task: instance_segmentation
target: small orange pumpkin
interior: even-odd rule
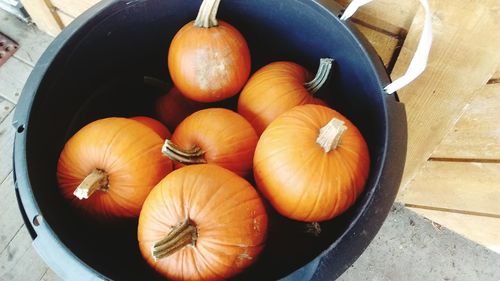
[[[143,203],[151,189],[166,175],[172,170],[172,161],[159,152],[164,140],[150,128],[136,121],[125,118],[106,118],[92,122],[81,129],[67,141],[60,155],[57,167],[57,177],[59,186],[63,196],[84,213],[100,220],[107,220],[138,217]]]
[[[284,61],[276,62],[266,65],[253,74],[243,89],[238,100],[238,112],[248,120],[254,127],[260,136],[265,128],[276,118],[281,114],[298,105],[309,104],[317,104],[326,105],[323,101],[313,96],[322,86],[326,82],[330,72],[333,60],[326,58],[320,59],[320,65],[316,77],[309,82],[307,82],[311,76],[305,68],[295,63]]]
[[[346,118],[336,111],[325,106],[309,104],[298,106],[283,114],[271,123],[261,136],[256,149],[254,159],[254,176],[259,189],[278,212],[289,218],[297,220],[311,222],[328,220],[342,213],[352,205],[363,190],[368,176],[370,162],[367,144],[358,129]]]
[[[138,228],[138,240],[142,255],[150,265],[167,278],[174,280],[218,280],[230,278],[254,263],[264,246],[267,230],[267,215],[262,201],[252,186],[246,181],[232,172],[215,165],[205,164],[185,167],[169,174],[153,189],[145,202],[140,216]]]
[[[172,136],[171,140],[166,140],[162,152],[174,161],[176,168],[181,167],[185,164],[193,164],[210,163],[218,165],[230,170],[241,176],[247,175],[251,170],[253,156],[258,139],[254,129],[247,120],[238,114],[230,110],[222,108],[209,108],[195,112],[178,125]]]
[[[193,113],[203,108],[204,106],[203,104],[190,100],[182,95],[178,89],[174,86],[167,94],[160,96],[156,102],[155,106],[155,110],[158,117],[160,121],[166,125],[169,129],[173,131],[178,125],[183,120],[188,116]]]
[[[172,80],[181,93],[190,99],[201,102],[210,102],[219,101],[235,95],[240,91],[249,77],[251,64],[250,57],[250,52],[246,41],[240,32],[233,26],[223,21],[217,21],[216,16],[220,0],[203,0],[196,20],[188,23],[178,31],[171,43],[168,54],[168,66]]]
[[[162,123],[155,119],[149,117],[143,116],[137,116],[135,117],[131,117],[130,119],[137,121],[144,125],[145,125],[150,128],[158,134],[162,139],[166,139],[171,137],[171,133],[170,132]]]

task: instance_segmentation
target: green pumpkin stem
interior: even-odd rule
[[[218,22],[216,18],[219,6],[221,0],[203,0],[202,4],[201,5],[196,19],[195,20],[194,25],[201,28],[207,28],[216,27],[218,26]]]
[[[318,136],[315,142],[320,145],[324,149],[325,153],[327,153],[337,148],[340,143],[342,135],[347,129],[344,122],[336,118],[332,118],[332,120],[328,122],[325,126],[321,128]]]
[[[174,161],[185,164],[202,164],[207,163],[204,157],[205,152],[200,149],[202,148],[197,147],[187,150],[182,149],[176,145],[171,141],[167,139],[164,144],[162,148],[162,153]]]
[[[309,93],[314,94],[323,86],[328,79],[329,76],[331,71],[332,65],[332,64],[334,60],[330,58],[321,58],[320,60],[320,64],[316,75],[312,81],[304,83],[304,87],[306,88]]]
[[[99,190],[103,191],[107,191],[109,187],[109,183],[108,176],[103,170],[95,169],[86,177],[75,190],[73,193],[80,200],[84,199],[88,199],[95,191]]]
[[[188,219],[177,225],[168,233],[166,237],[159,241],[155,243],[151,249],[152,256],[157,260],[168,256],[188,245],[195,246],[197,238],[197,229],[195,225]]]

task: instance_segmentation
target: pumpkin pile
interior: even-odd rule
[[[288,61],[271,62],[250,76],[251,62],[250,51],[243,35],[230,24],[215,18],[221,0],[203,0],[196,19],[180,29],[171,42],[168,53],[168,68],[174,87],[156,100],[154,107],[158,120],[145,116],[104,118],[87,124],[68,140],[61,152],[57,168],[57,179],[63,197],[85,216],[108,223],[125,219],[138,219],[138,245],[145,260],[160,274],[172,280],[219,280],[233,277],[254,263],[265,246],[269,221],[265,206],[266,201],[281,215],[292,220],[316,223],[333,219],[351,207],[363,191],[369,172],[369,152],[365,140],[354,124],[315,95],[329,78],[334,59],[322,58],[315,76],[299,64]],[[238,95],[237,109],[214,107],[212,102],[221,101]]]

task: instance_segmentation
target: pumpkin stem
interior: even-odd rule
[[[195,20],[194,25],[201,28],[207,28],[214,27],[218,26],[218,22],[216,18],[216,17],[218,10],[219,5],[221,0],[203,0],[202,4],[201,5],[196,19]]]
[[[80,184],[73,193],[80,200],[84,199],[88,199],[95,191],[99,190],[103,191],[107,191],[109,186],[108,175],[102,170],[94,169]]]
[[[164,144],[162,148],[162,153],[168,157],[172,160],[185,164],[202,164],[207,163],[204,157],[205,152],[200,149],[202,148],[196,147],[191,148],[193,149],[186,150],[182,149],[174,144],[173,142],[167,139]]]
[[[187,219],[182,222],[174,227],[167,235],[166,237],[159,241],[154,244],[151,249],[152,256],[154,257],[155,261],[162,258],[166,257],[174,253],[184,247],[188,245],[195,246],[198,235],[196,226],[188,219]]]
[[[316,237],[319,237],[322,231],[321,225],[317,222],[310,222],[305,224],[306,232],[307,233],[312,235]]]
[[[312,94],[315,94],[324,84],[327,80],[331,71],[333,59],[329,58],[321,58],[320,60],[320,64],[316,75],[312,81],[304,83],[304,87]]]
[[[319,136],[317,137],[316,142],[318,144],[324,149],[325,153],[327,153],[337,148],[343,134],[347,129],[344,122],[336,118],[334,118],[323,127],[320,130]]]

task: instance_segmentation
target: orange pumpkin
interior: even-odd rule
[[[327,107],[309,104],[296,107],[280,116],[268,126],[259,140],[254,157],[254,175],[259,189],[278,212],[289,218],[297,220],[311,222],[328,220],[342,213],[352,205],[363,190],[368,176],[370,162],[367,144],[358,129],[342,115],[336,111]]]
[[[330,72],[333,60],[325,58],[320,60],[320,65],[316,77],[309,82],[307,82],[311,76],[305,68],[295,63],[284,61],[276,62],[266,65],[253,74],[242,91],[238,100],[238,112],[248,120],[254,127],[260,136],[265,128],[275,119],[281,114],[298,105],[309,104],[317,104],[326,105],[323,101],[313,96],[322,86],[326,82]]]
[[[144,125],[145,125],[150,128],[158,134],[162,139],[166,139],[171,137],[171,133],[170,132],[162,123],[155,119],[149,117],[143,116],[136,116],[136,117],[129,118],[136,121],[137,121]]]
[[[235,95],[240,91],[249,77],[251,64],[249,50],[246,41],[240,32],[231,25],[223,21],[217,21],[216,16],[220,0],[203,0],[196,20],[188,23],[178,31],[171,43],[168,54],[168,66],[172,80],[181,93],[190,99],[201,102],[210,102],[219,101]]]
[[[152,190],[145,203],[139,219],[138,232],[138,240],[142,255],[151,266],[166,277],[173,280],[218,280],[230,278],[254,263],[264,246],[267,230],[267,215],[262,201],[252,186],[245,180],[233,173],[215,165],[206,164],[185,167],[169,174]]]
[[[175,86],[166,94],[158,98],[155,105],[155,109],[156,113],[159,118],[166,126],[173,131],[178,125],[183,120],[188,116],[198,110],[203,109],[203,104],[190,100],[183,96]]]
[[[136,121],[125,118],[106,118],[92,122],[81,129],[72,137],[68,141],[61,152],[57,167],[57,177],[59,186],[63,196],[84,213],[100,220],[107,220],[138,217],[143,203],[151,189],[166,175],[172,170],[172,162],[159,152],[164,140],[151,129]]]
[[[171,140],[166,140],[163,149],[163,153],[173,160],[177,168],[187,164],[211,163],[221,166],[234,172],[241,176],[248,174],[252,167],[252,161],[255,148],[258,138],[252,126],[240,115],[230,110],[222,108],[209,108],[194,113],[188,117],[177,127],[172,136]]]

